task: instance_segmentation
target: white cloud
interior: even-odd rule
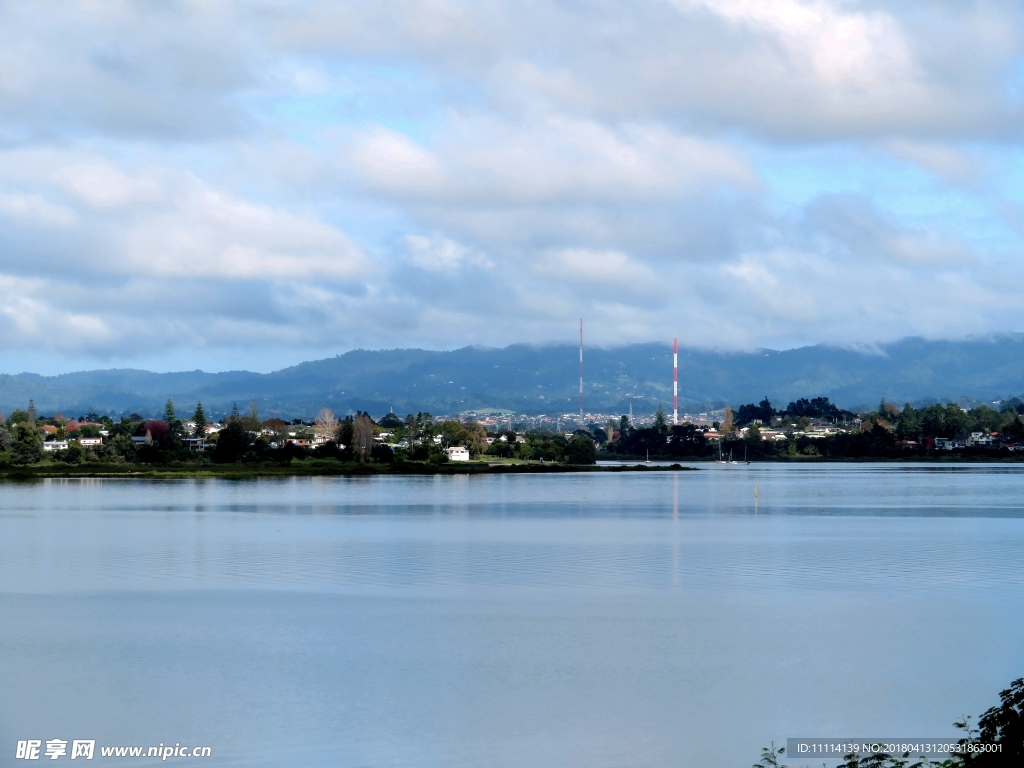
[[[615,251],[600,251],[576,248],[547,251],[538,257],[534,270],[541,278],[556,278],[571,291],[607,291],[622,297],[642,296],[648,301],[661,293],[661,286],[654,270],[646,264],[633,259],[627,254]]]
[[[2,192],[0,196],[0,215],[28,221],[40,226],[66,226],[75,222],[76,216],[73,210],[65,206],[54,204],[46,200],[41,194],[32,193]]]
[[[963,182],[971,179],[978,170],[978,162],[957,147],[938,143],[893,139],[884,144],[885,149],[902,159],[915,164],[953,181]]]
[[[357,174],[372,189],[422,201],[474,203],[493,201],[512,203],[646,199],[688,193],[720,183],[750,189],[757,185],[755,174],[741,154],[720,143],[676,134],[660,126],[630,124],[614,129],[598,123],[553,116],[526,124],[511,124],[480,115],[453,116],[447,123],[433,151],[395,132],[377,128],[355,136],[349,158]]]
[[[161,201],[163,194],[162,186],[158,180],[151,177],[131,177],[115,168],[109,163],[97,159],[90,162],[60,162],[51,173],[51,178],[60,186],[94,208],[112,208],[132,204]]]
[[[851,89],[861,92],[885,90],[894,84],[916,83],[925,74],[915,61],[900,24],[890,15],[877,10],[855,11],[850,4],[821,0],[678,0],[674,4],[685,12],[700,8],[738,25],[742,25],[776,39],[790,59],[794,72],[807,71],[817,82],[833,91]]]
[[[198,183],[183,185],[169,209],[144,217],[126,230],[123,245],[124,262],[131,270],[141,274],[184,277],[213,277],[234,279],[345,280],[368,275],[369,265],[363,254],[343,233],[315,218],[256,204],[211,190]]]
[[[0,306],[0,342],[9,348],[31,346],[58,353],[70,352],[76,349],[106,347],[120,340],[121,335],[94,312],[76,310],[60,305],[53,293],[53,286],[45,279],[20,279],[0,274],[0,293],[5,297]]]
[[[421,235],[407,235],[406,239],[410,255],[409,260],[414,266],[430,271],[439,272],[454,271],[467,266],[487,268],[494,265],[484,254],[475,252],[453,240],[443,237],[429,237]]]

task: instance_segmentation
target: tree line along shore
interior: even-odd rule
[[[254,402],[245,414],[236,408],[221,422],[210,423],[200,402],[186,418],[179,418],[173,402],[168,400],[162,419],[146,419],[136,414],[118,419],[93,413],[79,419],[37,414],[33,404],[15,411],[0,422],[0,472],[8,476],[79,475],[83,474],[142,475],[208,474],[238,477],[257,474],[346,474],[559,471],[595,468],[596,443],[587,435],[489,435],[480,424],[452,419],[442,420],[423,413],[401,419],[391,414],[377,421],[364,412],[341,418],[324,408],[312,422],[261,419]],[[490,447],[508,442],[517,449],[514,456]]]
[[[203,470],[221,475],[276,471],[286,473],[388,472],[440,471],[445,465],[493,469],[509,466],[586,467],[601,459],[632,461],[637,459],[785,461],[856,460],[1024,460],[1024,401],[1014,398],[993,407],[984,405],[966,410],[953,403],[901,408],[883,401],[875,411],[856,413],[839,409],[826,398],[800,399],[779,410],[766,398],[759,403],[723,409],[721,419],[707,424],[670,424],[661,406],[646,426],[633,425],[628,416],[557,432],[514,424],[508,429],[488,431],[481,422],[454,417],[436,418],[425,412],[400,418],[392,412],[377,420],[362,412],[341,418],[324,408],[313,421],[262,419],[254,402],[244,414],[236,407],[220,422],[209,421],[200,402],[182,418],[168,399],[162,419],[147,419],[137,414],[116,419],[93,413],[78,419],[37,414],[32,403],[0,420],[0,471],[66,474],[74,468],[104,469],[111,473]]]
[[[931,404],[916,408],[908,404],[900,408],[883,400],[874,411],[856,413],[838,408],[826,398],[800,399],[779,410],[766,398],[759,403],[724,409],[721,419],[705,426],[691,423],[671,425],[660,407],[650,426],[634,427],[626,417],[605,426],[603,452],[609,456],[674,458],[696,460],[730,456],[755,461],[890,460],[921,460],[1013,461],[1024,460],[1024,402],[1017,398],[1000,402],[998,409],[986,404],[965,410],[955,403]]]

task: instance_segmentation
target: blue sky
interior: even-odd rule
[[[7,3],[0,15],[0,371],[56,372],[108,366],[267,370],[352,349],[571,341],[582,315],[590,343],[605,345],[678,337],[684,345],[725,349],[784,348],[806,344],[869,345],[913,335],[944,339],[1024,330],[1020,252],[1024,246],[1024,155],[1021,151],[1024,9],[1016,2],[859,2],[855,0],[676,0],[590,3],[421,0],[304,3],[169,0],[161,3]]]

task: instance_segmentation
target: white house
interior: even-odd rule
[[[992,437],[982,432],[972,432],[969,438],[965,442],[966,447],[987,447],[992,445],[994,441]]]
[[[454,446],[446,449],[446,453],[450,461],[469,461],[470,457],[468,449],[463,446]]]
[[[77,441],[81,447],[97,447],[102,445],[103,441],[102,437],[88,437],[84,436],[77,439]]]
[[[44,451],[54,451],[67,450],[69,445],[68,441],[45,441],[42,446]]]

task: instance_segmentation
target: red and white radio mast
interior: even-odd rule
[[[678,340],[674,338],[673,343],[673,425],[678,424]]]

